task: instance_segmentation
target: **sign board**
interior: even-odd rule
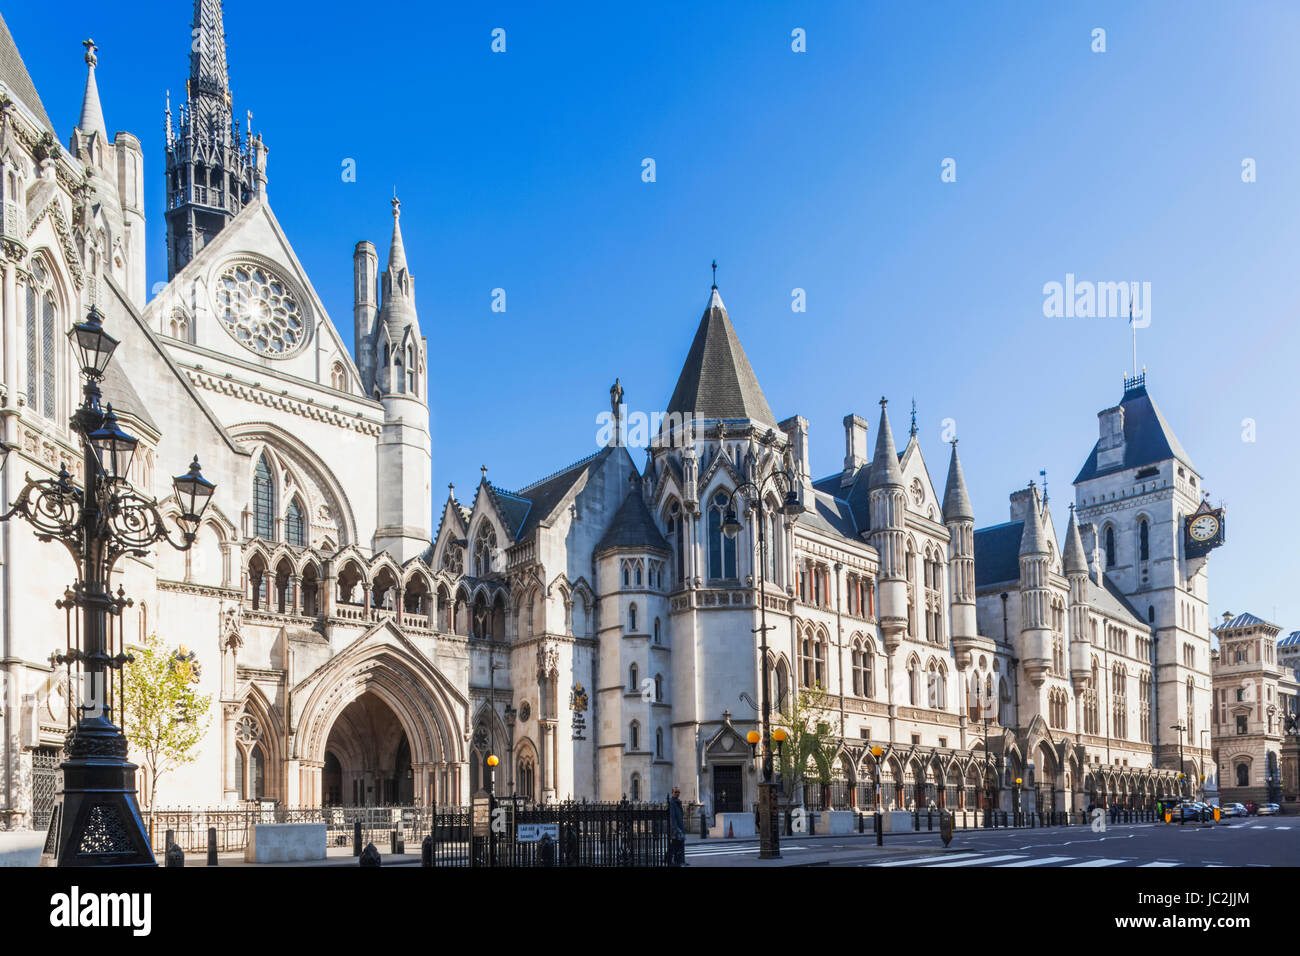
[[[475,837],[487,837],[490,827],[490,815],[491,811],[489,798],[484,794],[474,796],[472,803],[472,829]]]
[[[558,842],[559,834],[559,823],[548,823],[546,824],[518,824],[516,832],[516,841],[526,843],[541,842],[545,836],[549,836],[553,842]]]

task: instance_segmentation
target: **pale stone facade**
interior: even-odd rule
[[[90,62],[84,108],[68,152],[61,149],[7,29],[0,37],[0,182],[3,186],[3,437],[18,444],[2,478],[6,501],[32,475],[80,462],[66,424],[78,387],[62,332],[94,303],[121,344],[104,393],[142,443],[134,483],[171,510],[169,478],[196,453],[218,489],[194,549],[127,560],[120,581],[136,602],[122,619],[129,644],[152,632],[196,650],[214,707],[197,760],[164,780],[160,803],[195,806],[268,799],[285,805],[463,802],[482,784],[485,755],[498,754],[497,789],[540,800],[662,798],[672,784],[713,811],[748,811],[756,800],[757,769],[744,735],[757,725],[760,673],[767,666],[777,702],[813,683],[825,688],[843,734],[836,755],[815,771],[835,807],[873,801],[876,770],[887,806],[999,804],[1077,810],[1090,801],[1140,801],[1173,791],[1179,750],[1166,725],[1209,726],[1206,566],[1180,555],[1181,518],[1197,504],[1188,462],[1172,437],[1152,443],[1145,388],[1126,390],[1121,415],[1103,412],[1102,438],[1080,477],[1063,547],[1037,487],[1012,494],[1010,522],[977,531],[954,443],[942,493],[933,482],[914,427],[899,452],[883,399],[872,456],[864,417],[846,416],[844,467],[815,480],[805,418],[773,416],[715,286],[690,347],[658,442],[638,468],[623,431],[593,454],[520,490],[503,490],[483,476],[466,504],[450,488],[433,527],[427,357],[396,201],[384,269],[371,242],[354,245],[354,348],[350,353],[270,207],[267,145],[233,123],[218,0],[196,0],[189,100],[167,123],[168,285],[150,297],[144,285],[143,162],[136,139],[122,132],[109,142]],[[47,655],[62,643],[65,621],[51,603],[73,572],[60,548],[39,543],[25,525],[0,527],[5,675],[2,813],[10,826],[39,823],[40,769],[63,740],[65,689]],[[765,492],[767,563],[759,575],[756,514],[736,488],[789,467],[803,514],[788,518]],[[1208,752],[1184,738],[1185,765],[1199,775]],[[769,658],[757,653],[760,600],[767,611]],[[720,530],[731,509],[744,526],[734,541]]]
[[[1294,811],[1298,797],[1294,768],[1284,768],[1289,716],[1295,716],[1300,685],[1294,672],[1278,658],[1279,627],[1253,615],[1224,613],[1222,624],[1213,630],[1220,644],[1213,657],[1213,739],[1221,780],[1221,801],[1226,802],[1287,804],[1288,813]],[[1295,730],[1291,730],[1293,752]]]

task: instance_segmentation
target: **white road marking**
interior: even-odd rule
[[[1012,854],[1010,855],[1003,855],[970,860],[961,860],[938,863],[925,864],[930,868],[935,868],[951,866],[980,866],[987,865],[1005,860],[1013,860],[1022,858],[1019,854]]]
[[[1166,861],[1155,861],[1141,865],[1142,868],[1149,867],[1175,867],[1180,865],[1179,863]]]
[[[1017,862],[1000,864],[1000,867],[1028,867],[1041,866],[1064,862],[1075,858],[1067,857],[1053,856],[1044,858],[1024,860]]]
[[[889,861],[868,865],[884,867],[922,865],[927,863],[945,860],[952,861],[982,856],[978,853],[961,853],[959,854],[944,854],[940,855]]]
[[[1095,859],[1074,864],[1070,864],[1070,867],[1105,867],[1115,865],[1127,861],[1120,859]]]

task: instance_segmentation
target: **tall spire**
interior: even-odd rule
[[[259,138],[244,137],[234,120],[227,65],[224,26],[221,0],[195,0],[190,35],[190,67],[187,82],[187,101],[180,109],[175,134],[168,133],[166,148],[168,278],[180,271],[248,204],[264,190],[266,149]]]
[[[88,38],[82,42],[86,50],[84,58],[88,69],[78,129],[87,136],[98,132],[104,141],[108,139],[96,80],[95,71],[97,63],[96,46],[93,40]]]
[[[192,111],[199,112],[196,107],[201,103],[206,107],[218,110],[228,127],[231,119],[231,97],[226,56],[225,35],[221,0],[195,0],[191,33],[192,39],[188,90]]]
[[[887,398],[880,399],[881,413],[879,430],[870,472],[870,487],[891,486],[903,487],[903,480],[895,444],[887,412]]]
[[[955,438],[952,442],[952,449],[943,505],[943,515],[945,522],[957,519],[973,519],[973,510],[969,499],[957,450],[957,442]]]
[[[400,201],[395,193],[391,201],[393,217],[393,226],[388,265],[388,270],[394,273],[401,271],[409,271],[407,265],[400,225]]]

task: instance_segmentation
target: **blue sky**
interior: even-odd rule
[[[393,186],[403,199],[403,231],[430,355],[435,499],[450,480],[468,494],[485,463],[495,484],[516,488],[589,453],[615,375],[632,410],[665,405],[707,299],[714,257],[720,289],[775,414],[810,418],[814,474],[841,468],[845,413],[876,419],[882,393],[901,433],[914,396],[924,450],[938,485],[947,463],[940,422],[955,419],[978,525],[1007,520],[1007,494],[1046,470],[1062,531],[1071,482],[1096,439],[1096,412],[1119,401],[1131,336],[1123,318],[1045,319],[1042,286],[1072,273],[1083,280],[1151,282],[1151,321],[1138,343],[1150,390],[1228,517],[1228,544],[1211,558],[1211,613],[1253,611],[1289,629],[1300,628],[1299,560],[1282,505],[1300,466],[1295,388],[1300,131],[1300,7],[1286,3],[893,4],[876,2],[557,5],[265,4],[228,0],[225,9],[236,116],[250,110],[269,147],[269,198],[333,319],[351,340],[351,247],[366,237],[386,256]],[[151,283],[163,279],[162,105],[166,88],[179,106],[187,76],[190,2],[68,5],[56,20],[35,4],[7,4],[3,11],[52,118],[65,139],[77,119],[84,76],[80,40],[92,35],[100,47],[98,79],[108,127],[140,136],[146,155]],[[491,30],[506,29],[506,53],[491,53]],[[806,290],[807,312],[791,312],[792,289]],[[507,312],[492,312],[492,289],[506,289]],[[955,159],[957,182],[941,183],[941,162]],[[806,30],[807,53],[791,51],[793,29]],[[1256,160],[1257,182],[1241,182],[1244,158]],[[1092,52],[1092,30],[1106,30],[1106,53]],[[655,159],[657,182],[641,181],[645,157]],[[357,161],[355,184],[339,175],[346,158]],[[1243,419],[1254,420],[1255,441],[1243,441]]]

